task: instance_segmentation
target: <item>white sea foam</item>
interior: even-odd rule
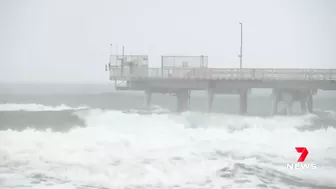
[[[152,105],[147,111],[147,108],[143,107],[140,109],[129,109],[122,112],[128,113],[143,114],[158,114],[167,113],[171,113],[169,109],[163,108],[161,106],[157,105]]]
[[[0,104],[0,111],[56,111],[69,110],[73,110],[86,109],[89,107],[85,106],[75,107],[70,107],[66,105],[62,104],[57,106],[48,106],[40,104],[19,104],[11,103],[8,103],[4,104]]]
[[[28,129],[20,132],[9,130],[0,132],[0,178],[4,178],[2,184],[6,186],[12,186],[21,184],[44,188],[73,188],[79,185],[101,186],[111,188],[119,188],[141,186],[148,188],[156,186],[163,188],[178,186],[182,188],[220,188],[224,186],[235,188],[260,188],[257,184],[264,184],[265,180],[272,180],[266,185],[281,188],[293,188],[281,181],[279,177],[299,178],[304,179],[306,183],[318,183],[328,186],[336,186],[334,175],[336,168],[335,164],[336,148],[335,138],[336,134],[336,129],[332,128],[310,131],[301,131],[297,129],[303,125],[310,126],[313,115],[293,117],[271,117],[267,118],[234,116],[230,115],[207,115],[192,113],[185,113],[180,116],[167,114],[163,115],[149,115],[125,114],[115,111],[90,110],[82,112],[77,115],[86,121],[88,128],[75,128],[67,133],[60,133],[49,131],[39,131]],[[295,146],[304,146],[308,148],[309,152],[306,163],[317,163],[317,170],[296,170],[286,169],[286,163],[295,163],[300,154],[295,151]],[[48,181],[44,183],[30,184],[43,176]],[[274,170],[282,172],[271,175],[266,173]],[[261,171],[254,170],[256,166],[261,167]],[[228,177],[220,177],[227,173]],[[243,168],[242,164],[251,169]],[[247,182],[237,182],[243,179]],[[226,167],[226,171],[219,170]],[[45,186],[48,183],[52,185]]]
[[[335,118],[336,118],[336,112],[331,110],[325,110],[324,112],[328,113],[330,117]]]

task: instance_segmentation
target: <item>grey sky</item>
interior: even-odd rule
[[[173,54],[186,55],[209,55],[209,67],[239,67],[239,60],[237,56],[239,52],[240,30],[239,22],[244,22],[244,67],[305,68],[336,68],[336,57],[335,53],[336,45],[336,1],[330,0],[284,0],[278,1],[262,0],[237,0],[233,1],[219,0],[122,0],[116,1],[98,0],[94,1],[72,0],[0,0],[0,82],[108,82],[108,77],[103,65],[108,62],[109,44],[125,45],[126,53],[139,54],[148,54],[150,66],[159,66],[161,55]]]

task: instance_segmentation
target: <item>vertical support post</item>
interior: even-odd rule
[[[179,114],[182,110],[181,109],[181,96],[180,92],[177,92],[176,95],[177,104],[176,105],[176,110]]]
[[[110,49],[109,62],[108,69],[110,72],[111,64],[111,59],[113,52],[112,47],[113,49],[113,45],[111,43],[110,45]]]
[[[286,104],[286,108],[284,109],[286,109],[286,113],[287,115],[291,115],[292,113],[293,96],[293,94],[289,93],[288,93],[287,92],[283,94],[285,95],[283,96],[285,104]]]
[[[241,33],[241,37],[240,52],[239,56],[240,60],[240,65],[239,74],[239,78],[242,78],[242,67],[243,61],[242,63],[243,59],[242,61],[243,53],[243,23],[239,23],[240,25]]]
[[[240,94],[240,114],[242,114],[242,115],[247,113],[247,90],[245,89],[241,91]]]
[[[208,112],[210,113],[212,110],[214,96],[214,92],[213,89],[208,89]]]
[[[189,107],[188,105],[189,99],[189,91],[186,91],[181,94],[183,94],[182,97],[183,95],[182,101],[182,106],[183,104],[182,108],[182,111],[187,111]]]
[[[113,53],[113,49],[111,48],[113,48],[113,44],[110,44],[110,55],[114,54]]]
[[[240,52],[240,56],[239,54],[240,60],[240,69],[242,69],[242,64],[243,50],[243,23],[239,23],[241,27],[241,37]]]
[[[303,95],[300,99],[301,108],[301,112],[302,114],[306,114],[307,112],[307,98],[304,96]]]
[[[161,77],[163,77],[163,56],[161,56]]]
[[[123,78],[124,74],[124,45],[122,49],[122,54],[121,67],[121,75]]]
[[[278,106],[280,98],[280,94],[281,94],[280,92],[274,89],[273,92],[273,102],[272,111],[272,115],[276,115],[278,112]]]
[[[147,89],[146,91],[145,89],[145,106],[146,110],[149,110],[151,105],[151,100],[152,94],[151,90]]]
[[[183,96],[182,98],[182,94],[183,93],[179,92],[177,94],[176,92],[177,104],[177,112],[179,113],[183,111],[182,100]]]
[[[130,63],[129,66],[129,74],[132,78],[134,69],[134,64],[132,63]]]
[[[187,110],[188,108],[189,92],[184,90],[182,91],[180,91],[176,92],[177,102],[177,112],[179,112],[179,113]]]
[[[309,113],[313,113],[313,95],[311,92],[308,94],[307,101],[308,111]]]
[[[110,78],[111,76],[111,68],[113,71],[112,72],[112,76],[114,76],[114,82],[116,88],[117,82],[117,78],[116,80],[117,76],[116,78],[117,74],[114,72],[117,70],[113,70],[112,65],[111,63],[112,63],[113,46],[113,44],[110,44],[110,51],[109,60],[108,69],[107,69],[109,72]],[[116,69],[117,67],[117,65],[115,67]],[[116,64],[118,63],[117,62],[116,60]]]

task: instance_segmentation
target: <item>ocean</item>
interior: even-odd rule
[[[144,105],[144,95],[140,92],[115,92],[112,85],[108,85],[20,84],[1,84],[0,89],[0,188],[7,189],[11,188],[20,189],[26,188],[41,189],[166,189],[218,189],[239,188],[243,189],[256,188],[288,189],[293,188],[312,188],[327,189],[336,188],[336,95],[314,96],[314,114],[295,114],[291,116],[270,116],[271,102],[270,93],[250,94],[248,102],[248,114],[243,116],[238,114],[239,106],[238,96],[216,95],[214,101],[212,114],[207,113],[207,96],[201,93],[192,93],[189,111],[180,114],[174,113],[176,102],[175,96],[154,94],[152,100],[153,114],[144,115],[135,113]],[[294,147],[306,147],[309,152],[303,164],[297,162],[300,155]],[[300,111],[298,103],[294,108],[295,113]],[[298,169],[289,168],[287,164],[298,166]],[[130,110],[134,113],[124,113]]]

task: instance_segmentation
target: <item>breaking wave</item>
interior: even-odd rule
[[[0,104],[0,111],[58,111],[69,110],[73,110],[88,109],[88,107],[87,106],[75,107],[70,107],[63,104],[58,106],[47,106],[39,104],[19,104],[8,103],[4,104]]]
[[[0,132],[0,179],[0,186],[7,188],[15,187],[20,188],[31,186],[45,188],[59,187],[66,188],[196,188],[336,188],[336,183],[334,177],[336,170],[336,146],[335,139],[336,131],[334,122],[318,122],[321,118],[317,115],[308,115],[288,117],[279,116],[273,117],[240,116],[220,114],[206,114],[191,112],[187,112],[180,115],[168,114],[152,114],[148,115],[128,114],[118,111],[96,109],[77,110],[71,109],[53,113],[65,112],[64,115],[71,115],[83,122],[84,126],[74,123],[67,132],[58,132],[51,129],[40,129],[26,128],[22,130],[4,129]],[[313,163],[317,164],[317,169],[300,170],[286,169],[286,163],[296,163],[299,155],[295,150],[296,146],[308,147],[309,153],[305,163]]]

